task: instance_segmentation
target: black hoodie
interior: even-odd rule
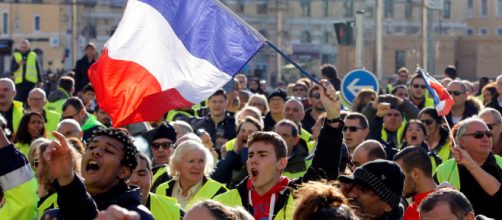
[[[62,217],[63,219],[82,220],[92,220],[96,218],[99,210],[106,210],[109,206],[114,204],[131,211],[136,211],[140,216],[142,220],[148,220],[153,218],[149,210],[145,206],[141,205],[141,193],[139,188],[130,188],[123,180],[106,192],[93,196],[88,193],[82,180],[77,176],[75,176],[74,180],[69,184],[65,186],[60,186],[57,181],[57,180],[53,182],[53,186],[59,196],[57,200],[59,208],[58,210],[52,210],[50,214],[51,217]]]

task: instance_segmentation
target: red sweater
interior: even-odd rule
[[[418,207],[425,198],[429,194],[435,191],[436,190],[433,190],[431,191],[415,195],[413,198],[413,203],[410,204],[406,210],[403,217],[403,220],[419,220],[419,216]]]
[[[265,220],[269,219],[269,213],[274,211],[273,209],[271,212],[272,203],[274,206],[278,199],[278,194],[288,186],[289,180],[287,177],[281,177],[278,183],[267,192],[263,195],[259,195],[254,189],[250,178],[247,183],[247,187],[250,191],[251,197],[251,204],[253,207],[254,214],[253,212],[254,219],[259,220],[265,219]]]

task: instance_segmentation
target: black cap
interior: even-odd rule
[[[365,164],[355,170],[352,176],[340,176],[338,180],[343,183],[353,183],[365,186],[372,190],[380,199],[388,204],[392,207],[398,207],[403,192],[404,182],[404,175],[400,167],[395,162],[386,160],[378,159],[379,160],[372,161]]]
[[[281,97],[285,102],[287,99],[287,92],[283,89],[277,89],[273,91],[268,97],[268,101],[270,101],[271,98],[276,96]]]
[[[166,138],[170,140],[174,143],[176,142],[176,133],[174,128],[169,124],[165,122],[163,122],[157,129],[157,130],[154,136],[153,137],[152,141],[162,138]]]

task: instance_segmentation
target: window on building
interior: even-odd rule
[[[311,0],[300,0],[300,4],[303,17],[304,16],[311,16]]]
[[[329,0],[323,0],[323,15],[324,17],[328,17],[329,15]]]
[[[474,0],[467,0],[466,15],[468,17],[473,17],[474,5]]]
[[[450,19],[451,17],[451,0],[445,0],[443,3],[443,18],[446,19]]]
[[[240,13],[243,13],[244,11],[244,0],[236,0],[236,11]]]
[[[266,38],[268,38],[268,34],[267,30],[263,29],[261,29],[260,28],[259,33],[265,37]]]
[[[262,0],[257,2],[257,14],[266,14],[267,12],[267,10],[268,0]]]
[[[396,50],[395,53],[395,69],[396,71],[400,68],[404,66],[406,66],[406,51],[404,50]]]
[[[475,33],[474,29],[470,28],[467,28],[466,33],[466,35],[471,36],[475,34]]]
[[[497,11],[497,15],[498,17],[502,17],[502,0],[497,0],[497,7],[496,5],[497,9],[496,9]]]
[[[480,16],[485,17],[489,16],[488,15],[488,0],[481,0],[481,4],[480,11],[481,9],[480,14]]]
[[[2,33],[4,34],[8,34],[9,30],[9,16],[8,12],[3,12],[2,21]]]
[[[479,33],[481,36],[485,36],[489,34],[488,28],[484,27],[482,27],[481,29],[480,27],[480,32]]]
[[[309,31],[303,31],[301,35],[301,43],[311,43],[311,35]]]
[[[39,15],[35,15],[33,18],[33,28],[35,32],[37,32],[41,31],[41,17]]]
[[[394,14],[394,1],[392,0],[385,0],[384,3],[384,18],[393,18]]]
[[[502,36],[502,27],[498,27],[497,30],[497,35]]]
[[[332,36],[330,32],[326,31],[325,31],[323,35],[323,43],[326,44],[330,44],[331,42],[331,38]]]
[[[407,19],[411,19],[413,16],[413,4],[412,0],[406,0],[405,4],[404,17]]]
[[[354,4],[353,0],[344,0],[343,2],[343,6],[345,10],[344,16],[345,18],[349,18],[353,17],[354,13]]]

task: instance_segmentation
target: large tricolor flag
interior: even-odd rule
[[[416,71],[422,75],[425,80],[426,88],[427,86],[428,90],[434,101],[434,105],[440,116],[447,116],[450,111],[454,103],[453,99],[448,92],[442,85],[441,83],[431,76],[424,70],[420,68]]]
[[[116,31],[106,43],[100,59],[89,70],[89,78],[94,87],[99,106],[111,115],[115,126],[120,126],[135,122],[156,120],[169,110],[182,107],[188,107],[205,99],[229,81],[254,55],[264,45],[264,39],[218,2],[211,0],[129,0],[122,19]]]

